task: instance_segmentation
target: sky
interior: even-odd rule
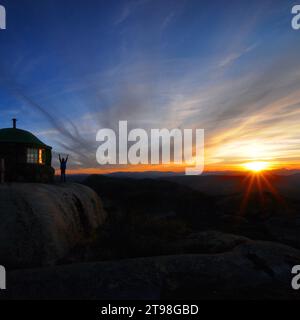
[[[53,165],[57,167],[57,153],[70,154],[69,168],[75,173],[94,172],[113,169],[96,163],[96,150],[100,143],[96,141],[96,132],[102,128],[117,128],[119,120],[127,120],[129,128],[142,128],[146,130],[153,128],[200,128],[205,130],[205,171],[237,169],[242,163],[253,160],[269,161],[274,168],[300,169],[300,32],[291,28],[291,10],[296,1],[278,1],[267,0],[253,1],[151,0],[120,1],[80,0],[0,0],[0,4],[5,6],[7,15],[7,30],[0,30],[0,127],[10,127],[12,117],[18,118],[18,127],[33,132],[43,141],[53,147],[54,160]],[[123,167],[115,166],[114,170],[150,170],[155,167]]]

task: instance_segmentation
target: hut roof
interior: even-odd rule
[[[3,128],[5,129],[0,129],[0,143],[5,142],[21,143],[32,144],[42,147],[49,147],[31,133],[28,131],[20,129],[14,128]]]

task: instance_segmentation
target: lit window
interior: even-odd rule
[[[27,151],[27,163],[38,164],[45,164],[45,150],[43,149],[28,148]]]
[[[28,148],[27,151],[27,163],[37,163],[38,161],[38,149],[30,148]]]
[[[45,162],[45,150],[43,149],[39,149],[39,153],[38,162],[40,164],[44,164]]]

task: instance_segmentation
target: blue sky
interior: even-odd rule
[[[207,163],[212,166],[232,164],[249,159],[253,144],[262,159],[273,158],[280,164],[297,164],[300,160],[299,97],[300,69],[300,32],[291,28],[291,9],[295,1],[249,1],[137,0],[133,1],[67,0],[0,0],[7,10],[7,30],[0,31],[0,127],[10,126],[12,116],[19,119],[18,126],[36,133],[45,142],[53,146],[56,152],[70,153],[74,169],[97,167],[95,155],[97,145],[95,139],[97,130],[104,127],[115,128],[120,120],[128,120],[130,127],[149,128],[204,128],[206,132]]]

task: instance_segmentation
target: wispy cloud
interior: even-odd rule
[[[128,0],[130,1],[126,1],[126,2],[119,13],[118,12],[118,16],[115,20],[114,23],[115,25],[119,25],[126,21],[137,9],[148,2],[150,1],[148,0]]]
[[[234,52],[232,52],[226,56],[225,56],[223,60],[220,61],[218,66],[221,68],[224,68],[229,66],[236,61],[246,54],[250,52],[256,48],[257,47],[257,43],[256,43],[242,50]]]

